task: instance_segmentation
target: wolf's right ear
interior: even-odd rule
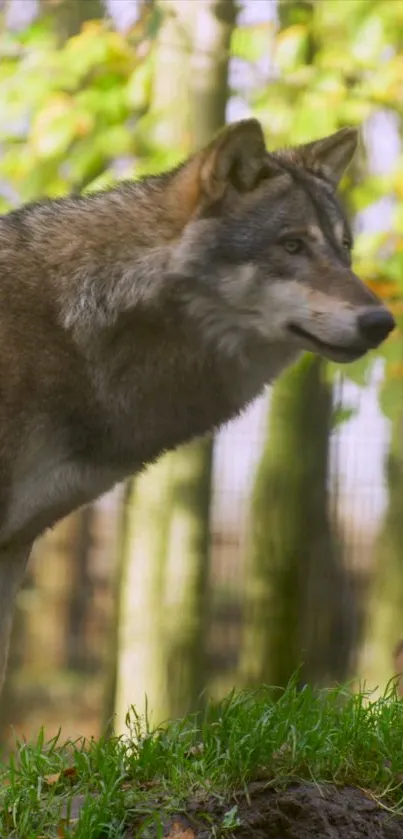
[[[230,183],[240,192],[246,192],[252,190],[261,180],[269,175],[269,165],[264,136],[260,123],[255,119],[247,119],[228,126],[202,153],[202,163],[200,173],[200,184],[202,194],[210,201],[214,202],[221,199]]]
[[[200,207],[204,209],[219,201],[231,185],[240,193],[245,193],[254,189],[261,181],[281,172],[279,165],[266,150],[264,136],[260,123],[255,119],[247,119],[228,126],[206,147],[197,152],[179,168],[169,186],[168,197],[170,204],[169,217],[174,220],[177,231],[182,230]]]

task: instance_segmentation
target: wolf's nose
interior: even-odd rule
[[[376,308],[363,313],[358,317],[358,325],[361,333],[370,346],[376,347],[382,342],[395,327],[395,321],[389,310],[382,308]]]

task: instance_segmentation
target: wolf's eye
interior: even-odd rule
[[[291,254],[295,254],[299,252],[303,249],[303,243],[301,239],[293,239],[292,238],[283,240],[282,244],[286,251]]]
[[[346,236],[343,239],[342,243],[344,248],[349,251],[351,251],[352,247],[352,242],[350,238]]]

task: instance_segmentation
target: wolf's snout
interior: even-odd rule
[[[358,317],[358,325],[361,335],[369,346],[376,347],[384,341],[389,334],[395,327],[395,321],[392,315],[387,309],[381,307],[368,310]]]

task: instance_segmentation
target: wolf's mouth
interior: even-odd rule
[[[306,342],[315,350],[319,353],[330,358],[335,361],[346,362],[354,361],[362,356],[367,352],[368,348],[362,345],[346,346],[335,345],[323,341],[296,324],[288,323],[288,329],[289,331]]]

